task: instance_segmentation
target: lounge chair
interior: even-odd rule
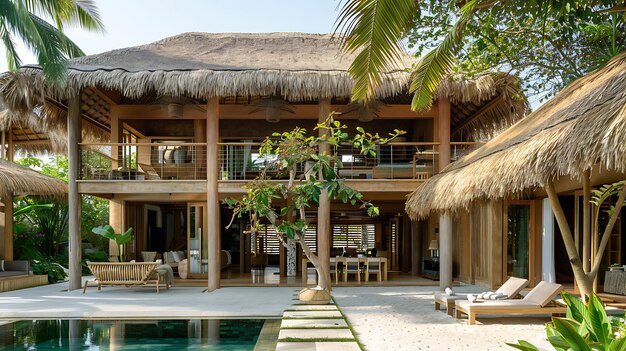
[[[495,291],[496,294],[501,294],[507,297],[504,299],[513,299],[530,283],[527,279],[512,277],[510,277],[502,286]],[[445,305],[448,315],[452,316],[455,302],[459,300],[467,300],[467,294],[453,295],[449,295],[445,293],[438,293],[434,295],[435,306],[435,310],[439,310],[441,305]]]
[[[521,300],[491,300],[479,302],[471,302],[467,300],[457,300],[455,303],[456,319],[460,319],[463,313],[468,315],[468,324],[471,325],[475,324],[477,315],[524,315],[563,314],[567,311],[565,306],[552,301],[559,293],[563,289],[560,284],[549,283],[542,281],[534,288]],[[554,305],[547,306],[552,302]]]
[[[100,291],[103,285],[119,286],[129,286],[148,285],[155,284],[158,294],[161,281],[161,275],[156,272],[156,269],[160,264],[156,262],[88,262],[87,264],[95,278],[93,281],[85,281],[83,292],[84,294],[90,283],[95,283]],[[166,288],[169,289],[169,284],[166,283]]]

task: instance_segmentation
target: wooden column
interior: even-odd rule
[[[439,220],[439,234],[440,256],[440,288],[443,290],[449,287],[451,288],[453,279],[452,274],[452,262],[453,248],[452,241],[453,237],[452,232],[452,222],[449,214],[441,214]]]
[[[2,199],[4,206],[4,227],[3,232],[4,238],[3,242],[4,252],[3,260],[9,261],[13,260],[13,235],[14,237],[13,228],[13,202],[11,196],[6,198]]]
[[[75,96],[71,97],[68,102],[68,190],[68,220],[69,238],[69,290],[81,289],[81,278],[82,274],[81,263],[81,196],[78,192],[77,181],[79,174],[80,161],[79,158],[79,145],[81,138],[80,91],[77,91]]]
[[[452,286],[453,250],[452,222],[449,215],[443,213],[439,220],[439,231],[440,235],[439,239],[440,253],[440,287],[444,289]],[[439,159],[438,172],[450,163],[450,102],[448,98],[443,98],[438,101],[437,131],[439,142]]]
[[[122,143],[122,130],[118,110],[112,107],[111,111],[110,130],[111,128],[110,139],[110,143]],[[120,153],[121,146],[115,145],[111,147],[112,170],[116,170],[124,165],[119,163]]]
[[[411,269],[412,275],[416,276],[421,274],[422,250],[422,235],[420,222],[416,220],[417,221],[411,221],[411,234],[412,238],[411,243]]]
[[[331,228],[330,217],[330,200],[325,189],[323,190],[319,200],[317,228],[317,253],[320,260],[321,271],[329,273],[330,271]],[[321,99],[319,102],[318,119],[319,123],[325,121],[328,117],[331,111],[330,106],[330,99]],[[330,145],[326,144],[319,145],[319,153],[321,154],[325,153],[330,154]],[[330,273],[324,281],[330,282]],[[321,288],[330,289],[330,286],[323,286]],[[324,134],[324,130],[320,130],[320,136]]]
[[[122,200],[113,199],[109,201],[109,225],[114,229],[115,233],[122,233],[125,231],[123,229]],[[119,248],[115,241],[109,239],[109,256],[120,256]],[[139,228],[134,228],[134,239],[137,240],[137,235],[141,229]]]
[[[583,174],[583,246],[582,251],[583,267],[584,271],[588,273],[590,271],[591,263],[591,258],[590,260],[591,253],[590,214],[591,210],[590,205],[591,189],[590,182],[591,170],[586,170]]]
[[[221,231],[220,224],[220,209],[218,193],[219,149],[219,97],[207,98],[207,119],[206,124],[207,156],[207,195],[208,237],[208,291],[210,292],[220,288],[220,235]]]
[[[14,150],[13,137],[12,132],[9,132],[8,135],[6,155],[6,159],[10,161],[13,161],[14,159]]]
[[[6,159],[6,135],[6,131],[2,130],[1,132],[0,130],[0,159]]]

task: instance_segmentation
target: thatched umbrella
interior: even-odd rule
[[[626,172],[626,52],[617,56],[603,68],[577,80],[564,89],[547,103],[477,150],[449,166],[411,194],[406,204],[406,211],[413,218],[424,218],[433,212],[450,212],[469,207],[473,202],[488,199],[502,199],[524,190],[544,187],[556,217],[576,280],[584,296],[591,291],[591,284],[600,269],[601,259],[610,237],[610,233],[626,197],[626,184],[622,188],[613,213],[597,247],[591,248],[590,219],[589,206],[583,206],[583,255],[581,260],[559,201],[553,182],[562,176],[572,176],[583,180],[584,203],[590,203],[590,175],[592,167],[622,173]],[[593,262],[593,267],[589,268],[589,262]]]
[[[65,182],[42,174],[36,171],[9,161],[0,159],[0,199],[12,198],[15,195],[40,195],[46,197],[62,197],[66,195],[68,190]]]
[[[413,219],[425,218],[432,212],[453,212],[470,206],[474,201],[486,199],[501,199],[521,191],[545,186],[547,181],[566,175],[581,177],[584,171],[598,165],[604,169],[620,172],[626,171],[626,53],[622,53],[601,69],[575,81],[538,109],[475,151],[448,166],[421,186],[410,195],[406,204],[406,211]]]

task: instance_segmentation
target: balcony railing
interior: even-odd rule
[[[81,143],[81,180],[206,180],[206,143],[184,143],[164,142],[160,143]],[[339,149],[338,154],[342,164],[338,174],[348,179],[413,179],[426,180],[439,170],[439,143],[398,142],[377,146],[376,156],[365,156],[349,146]],[[261,157],[259,150],[261,143],[219,143],[218,178],[223,181],[254,179],[264,170],[276,179],[286,179],[289,175],[280,173],[272,167],[274,160],[270,157]],[[451,146],[451,161],[455,161],[480,145],[480,143],[454,142]],[[302,174],[308,165],[304,164],[298,170],[298,175]]]
[[[81,179],[86,180],[199,180],[206,179],[206,143],[178,143],[168,142],[166,143],[105,143],[100,144],[88,143],[81,144]]]

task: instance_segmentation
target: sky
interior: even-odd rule
[[[96,0],[101,16],[106,27],[106,34],[89,33],[78,29],[68,29],[66,34],[88,55],[116,49],[149,43],[184,32],[284,32],[327,33],[332,32],[337,13],[338,0],[220,0]],[[19,52],[24,64],[35,63],[35,58],[22,48]],[[0,71],[7,71],[6,61],[1,54]]]

